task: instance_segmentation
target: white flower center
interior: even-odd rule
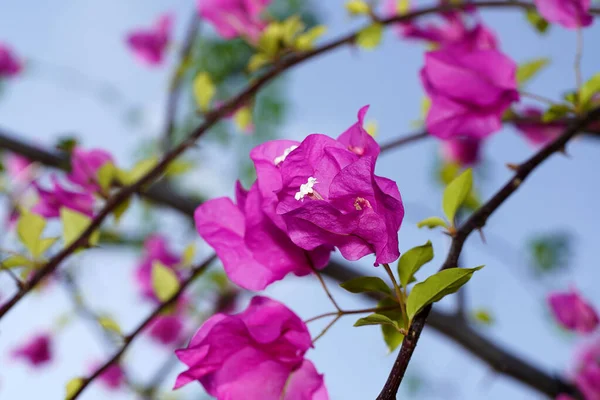
[[[309,177],[307,183],[300,186],[300,190],[295,194],[295,199],[299,201],[303,201],[304,197],[314,192],[313,187],[317,182],[317,179],[313,177]]]
[[[290,153],[297,148],[299,147],[295,145],[294,145],[284,150],[284,153],[280,156],[276,157],[274,160],[274,164],[277,165],[278,165],[285,160]]]

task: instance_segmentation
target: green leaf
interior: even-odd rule
[[[63,227],[63,239],[65,247],[69,246],[78,239],[84,231],[88,228],[92,221],[92,219],[86,215],[64,207],[60,209],[60,216]],[[88,239],[88,245],[94,245],[98,242],[99,236],[99,231],[95,231]]]
[[[375,23],[370,26],[360,31],[357,35],[356,40],[356,44],[360,47],[367,49],[373,49],[377,47],[380,43],[382,39],[383,29],[383,25],[379,23]]]
[[[467,169],[460,175],[451,182],[448,185],[444,191],[443,198],[443,210],[448,220],[452,224],[458,210],[467,198],[472,188],[473,178],[471,169]]]
[[[396,302],[390,298],[385,298],[377,304],[378,308],[396,307],[395,309],[387,311],[381,311],[378,313],[385,316],[393,321],[397,321],[397,325],[404,329],[408,329],[408,322]],[[387,324],[382,324],[381,327],[383,338],[390,352],[393,352],[402,342],[404,335],[394,326]]]
[[[67,382],[66,387],[66,393],[65,400],[71,400],[82,386],[84,381],[84,378],[78,377],[76,377]]]
[[[529,22],[534,28],[537,31],[542,34],[546,33],[546,32],[549,27],[548,21],[543,18],[535,9],[531,8],[526,11],[526,17]]]
[[[116,223],[118,223],[121,219],[123,215],[129,208],[131,204],[131,197],[128,197],[127,199],[123,201],[118,205],[116,207],[113,212],[113,215]]]
[[[97,174],[97,180],[99,185],[104,193],[108,193],[111,187],[113,181],[117,175],[117,170],[115,166],[112,162],[107,162],[99,168]]]
[[[570,106],[565,104],[557,104],[550,106],[548,110],[547,110],[542,117],[542,122],[551,122],[563,118],[568,114],[573,111]]]
[[[366,317],[357,320],[354,325],[356,327],[374,325],[389,325],[399,330],[399,326],[397,322],[382,314],[378,313],[373,313]]]
[[[415,285],[409,294],[407,301],[407,310],[408,318],[412,321],[413,317],[426,306],[440,300],[447,295],[454,293],[460,289],[460,287],[470,280],[474,272],[484,267],[482,266],[471,269],[453,268],[443,270],[431,276],[424,281]]]
[[[432,229],[436,227],[441,227],[446,228],[448,227],[446,221],[439,217],[429,217],[419,222],[417,225],[418,228],[426,227],[430,229]]]
[[[46,252],[59,238],[55,237],[50,237],[52,238],[41,238],[38,242],[37,250],[36,253],[33,253],[34,258],[37,258]]]
[[[180,263],[184,266],[190,266],[192,263],[194,259],[195,255],[195,245],[192,243],[186,247],[183,253],[182,262]]]
[[[370,10],[370,6],[369,5],[366,1],[362,0],[351,0],[347,2],[346,1],[345,7],[346,9],[352,16],[369,14]]]
[[[234,122],[237,128],[241,131],[246,131],[252,124],[253,118],[252,113],[252,109],[246,106],[241,108],[236,111],[233,117]]]
[[[582,111],[588,111],[592,99],[594,95],[600,92],[600,73],[598,73],[592,77],[592,78],[582,85],[579,95],[579,104],[581,105]]]
[[[282,40],[286,47],[291,47],[294,43],[296,36],[305,29],[305,26],[301,19],[299,15],[294,15],[286,19],[282,24]]]
[[[46,226],[46,220],[42,217],[34,213],[22,209],[16,227],[19,239],[21,242],[33,256],[36,259],[40,254],[39,247],[40,249],[40,238]]]
[[[547,58],[539,58],[519,65],[516,74],[517,81],[520,86],[527,82],[531,79],[545,67],[549,64],[550,60]]]
[[[209,74],[205,72],[201,72],[194,78],[193,85],[193,90],[194,98],[198,107],[202,111],[208,111],[211,101],[216,93],[216,87],[211,78]]]
[[[191,161],[181,159],[177,159],[171,162],[170,162],[165,171],[165,175],[169,177],[173,177],[182,175],[188,172],[194,168],[195,164]]]
[[[388,285],[379,277],[359,277],[350,280],[339,285],[349,292],[353,293],[376,292],[391,295],[392,292]]]
[[[491,325],[494,323],[494,319],[490,313],[490,312],[484,309],[478,309],[480,310],[475,310],[473,313],[473,317],[475,321],[483,325]]]
[[[117,333],[115,334],[122,335],[122,331],[119,325],[114,319],[109,316],[104,315],[106,316],[100,316],[98,320],[98,323],[105,329],[112,332]]]
[[[261,68],[267,65],[271,62],[271,59],[266,55],[262,53],[257,53],[252,56],[249,61],[248,64],[247,68],[249,72],[255,72]]]
[[[272,58],[276,56],[280,52],[283,38],[284,32],[283,24],[279,22],[275,21],[269,24],[263,31],[259,39],[258,43],[258,47],[267,57]]]
[[[412,248],[404,253],[400,258],[397,265],[399,278],[402,286],[406,288],[411,279],[418,270],[425,264],[432,260],[434,256],[433,248],[431,243],[429,240],[426,244]]]
[[[133,184],[144,176],[154,168],[158,164],[159,160],[157,156],[152,156],[152,157],[142,160],[136,163],[133,168],[126,172],[121,171],[119,177],[122,182],[127,185]]]
[[[34,262],[26,257],[21,255],[12,255],[1,262],[0,269],[9,269],[19,267],[32,267],[34,264]]]
[[[177,293],[180,287],[180,284],[177,276],[173,270],[167,267],[159,261],[154,261],[152,265],[152,283],[154,292],[159,300],[163,302],[168,300]]]
[[[327,27],[323,25],[319,25],[312,28],[306,32],[298,36],[295,41],[294,46],[295,49],[301,51],[306,51],[310,50],[314,48],[314,42],[327,32]]]

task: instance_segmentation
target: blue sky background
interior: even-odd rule
[[[65,0],[58,2],[25,0],[0,2],[0,40],[11,44],[19,54],[32,59],[32,71],[8,86],[0,104],[0,127],[18,132],[36,143],[49,145],[60,134],[76,133],[86,147],[109,148],[126,166],[141,138],[155,137],[161,128],[169,68],[149,69],[137,65],[123,44],[123,35],[133,27],[149,25],[161,11],[175,11],[178,40],[194,4],[193,0]],[[482,332],[512,351],[552,372],[567,369],[576,340],[557,331],[545,311],[543,297],[548,290],[574,284],[595,303],[600,305],[600,293],[596,289],[599,276],[597,252],[600,188],[597,173],[597,158],[600,142],[580,139],[568,146],[570,157],[556,156],[543,165],[487,223],[488,246],[482,244],[476,235],[468,241],[463,260],[465,266],[488,265],[468,284],[468,302],[471,307],[490,309],[497,322]],[[377,121],[381,141],[412,132],[411,122],[419,118],[422,93],[417,73],[422,64],[422,46],[399,41],[392,31],[387,32],[382,46],[372,53],[344,47],[287,72],[290,116],[281,130],[281,137],[300,138],[315,131],[336,136],[354,122],[357,109],[366,104],[372,105],[367,119]],[[65,381],[86,371],[89,361],[102,357],[102,348],[85,324],[72,324],[58,334],[56,363],[38,372],[7,360],[9,350],[37,330],[51,327],[58,316],[71,309],[67,296],[59,286],[44,295],[30,295],[0,324],[0,399],[62,398]],[[427,390],[415,398],[494,399],[537,399],[540,395],[495,372],[433,331],[426,329],[408,373],[423,378]],[[376,397],[393,363],[376,327],[352,328],[354,319],[346,316],[308,354],[325,376],[332,399],[364,399]],[[408,211],[400,235],[401,251],[432,239],[437,257],[419,276],[435,271],[444,258],[448,243],[440,233],[417,230],[414,222],[440,211],[440,192],[431,179],[437,147],[433,139],[381,156],[377,173],[397,180]],[[539,57],[550,57],[553,64],[527,87],[530,92],[558,99],[563,90],[574,86],[575,33],[555,27],[542,38],[529,27],[520,11],[483,12],[484,20],[498,33],[503,51],[519,62]],[[138,255],[131,250],[92,251],[75,257],[88,300],[95,306],[112,313],[127,331],[151,310],[131,291],[131,271]],[[576,244],[570,272],[545,281],[531,281],[522,251],[530,234],[567,229],[575,235]],[[494,135],[485,147],[485,178],[479,186],[485,200],[511,175],[504,163],[524,161],[534,150],[509,127]],[[288,279],[270,287],[267,294],[286,303],[305,319],[332,308],[313,278]],[[126,103],[144,106],[144,118],[136,130],[124,123],[119,111],[99,100],[72,77],[65,79],[64,68],[75,70],[94,81],[107,82],[126,95]],[[197,153],[204,158],[199,172],[191,182],[215,195],[232,194],[235,167],[211,147]],[[143,339],[134,345],[125,361],[135,377],[146,378],[168,353]],[[345,16],[342,0],[318,2],[324,21],[329,27],[328,37],[336,37],[361,23]],[[589,77],[600,69],[600,58],[593,42],[600,34],[599,23],[585,31],[584,76]],[[109,394],[95,385],[86,392],[82,399],[132,399],[132,394]],[[361,299],[333,290],[347,309],[365,307]],[[191,385],[180,393],[180,397],[197,398],[201,388]],[[369,274],[377,273],[368,257],[356,265]],[[176,248],[182,248],[194,238],[173,236]],[[12,282],[0,277],[0,293],[8,292]],[[160,228],[164,230],[181,220],[173,216]],[[451,298],[438,307],[453,307]],[[496,250],[508,246],[515,254]],[[165,380],[169,387],[174,378]]]

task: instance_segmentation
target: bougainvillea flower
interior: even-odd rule
[[[52,339],[50,335],[46,333],[42,333],[35,336],[19,347],[12,352],[12,357],[16,359],[21,359],[27,362],[34,367],[39,367],[51,361],[52,357]]]
[[[521,116],[523,117],[532,119],[532,121],[519,121],[515,123],[516,128],[521,132],[528,142],[537,147],[545,145],[558,137],[566,128],[566,124],[561,122],[556,122],[544,123],[540,122],[543,114],[542,111],[534,107],[527,107],[522,111]]]
[[[564,27],[570,29],[575,29],[588,26],[593,23],[593,16],[588,12],[591,4],[591,0],[534,0],[540,14],[548,21],[559,24]]]
[[[116,364],[111,364],[103,373],[98,376],[98,380],[101,382],[104,387],[110,390],[117,390],[121,388],[125,382],[125,375],[123,370],[120,365]],[[93,369],[94,372],[101,364],[96,364]]]
[[[421,79],[425,89],[431,100],[431,107],[426,118],[427,129],[433,135],[443,139],[447,139],[458,136],[467,136],[483,138],[500,129],[502,115],[511,103],[519,100],[516,78],[516,65],[510,58],[495,50],[480,50],[468,51],[449,48],[426,53],[425,65],[421,72]]]
[[[138,60],[147,65],[152,66],[156,66],[161,64],[164,58],[165,51],[170,41],[173,19],[172,15],[168,14],[163,14],[158,19],[153,27],[149,29],[140,29],[128,34],[126,40],[128,45]]]
[[[178,342],[181,338],[184,326],[183,316],[179,315],[162,315],[155,318],[149,326],[149,336],[156,341],[164,345],[170,345]]]
[[[52,176],[52,190],[45,190],[36,182],[33,183],[39,197],[38,202],[32,207],[32,211],[46,218],[54,218],[60,216],[60,208],[65,207],[77,211],[90,217],[93,217],[94,199],[93,194],[72,191],[65,188],[60,184],[57,177]]]
[[[442,142],[442,157],[448,162],[456,163],[465,167],[477,164],[480,160],[480,152],[482,144],[482,140],[478,138],[462,136],[460,136]]]
[[[142,260],[135,270],[135,276],[137,284],[141,289],[142,295],[149,300],[157,301],[152,284],[152,272],[153,264],[156,260],[161,263],[166,267],[173,268],[181,262],[181,258],[169,250],[166,239],[157,234],[147,237],[144,243],[144,252]]]
[[[21,61],[17,58],[12,50],[6,44],[0,43],[0,78],[8,78],[13,77],[17,75],[21,72],[23,67]]]
[[[324,384],[323,376],[318,374],[312,363],[304,358],[306,352],[312,345],[310,334],[304,322],[283,304],[265,297],[254,297],[245,311],[235,315],[217,314],[206,321],[194,336],[187,348],[176,351],[177,357],[190,368],[179,375],[175,384],[175,389],[194,381],[199,381],[210,395],[219,400],[245,400],[250,399],[273,400],[327,400],[328,396]]]
[[[366,156],[361,157],[350,151],[341,142],[320,134],[314,134],[308,136],[281,164],[282,189],[278,194],[277,214],[283,215],[290,237],[294,243],[307,250],[313,250],[321,246],[330,245],[336,246],[347,260],[356,260],[368,254],[375,253],[377,263],[389,263],[399,258],[398,233],[404,214],[403,204],[397,186],[393,181],[374,175],[375,158]]]
[[[196,228],[201,237],[214,248],[222,263],[229,278],[240,287],[251,290],[262,290],[271,283],[283,279],[289,272],[301,276],[311,273],[312,267],[321,268],[327,264],[329,256],[329,248],[319,248],[308,254],[293,243],[288,237],[286,231],[281,229],[266,213],[267,202],[263,198],[256,182],[247,193],[239,184],[236,195],[237,205],[230,199],[225,197],[209,200],[198,207],[195,212]]]
[[[338,141],[347,146],[348,150],[352,151],[359,156],[368,156],[376,158],[380,152],[380,147],[370,134],[366,130],[364,127],[364,119],[369,107],[368,105],[361,108],[358,113],[358,121],[354,124],[338,137]]]
[[[588,333],[592,332],[597,328],[600,321],[595,309],[590,305],[575,291],[572,290],[568,292],[559,292],[550,294],[547,300],[556,319],[561,325],[567,329],[581,333]]]
[[[28,183],[32,181],[34,176],[33,163],[28,159],[20,155],[12,153],[8,153],[4,158],[4,165],[8,174],[15,182],[22,183]]]
[[[226,39],[232,39],[240,36],[247,38],[252,42],[256,42],[267,24],[261,17],[264,11],[270,4],[272,0],[198,0],[198,9],[201,17],[211,22],[220,36]]]
[[[600,399],[600,342],[596,336],[592,341],[586,342],[581,349],[577,352],[575,361],[570,375],[573,376],[577,387],[582,394],[584,399],[591,399],[593,400]]]
[[[113,162],[112,156],[106,151],[98,149],[93,149],[86,151],[80,148],[75,148],[72,153],[71,160],[72,169],[68,177],[70,181],[80,186],[88,191],[93,192],[99,191],[100,187],[98,183],[98,170],[107,163]]]

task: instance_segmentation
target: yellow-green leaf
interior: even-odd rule
[[[453,223],[456,213],[466,200],[472,188],[473,178],[471,169],[468,169],[448,184],[448,185],[444,191],[443,198],[443,210],[449,222]]]
[[[252,111],[250,107],[246,106],[237,110],[233,118],[235,124],[239,130],[243,131],[247,131],[252,125]]]
[[[286,47],[290,47],[294,44],[294,40],[298,34],[304,30],[305,26],[301,19],[299,15],[293,15],[282,23],[282,39]]]
[[[252,56],[249,61],[247,68],[249,72],[255,72],[264,66],[270,64],[271,60],[266,54],[262,53],[257,53]]]
[[[463,285],[469,281],[475,271],[479,271],[483,266],[471,269],[453,268],[443,270],[431,276],[424,281],[415,285],[409,294],[406,305],[408,318],[412,321],[413,317],[426,306],[440,300],[447,295],[454,293],[460,289]]]
[[[165,171],[165,175],[171,177],[179,176],[193,169],[195,165],[193,162],[186,160],[181,159],[177,159],[169,163]]]
[[[198,107],[202,111],[208,111],[211,101],[216,93],[216,87],[212,80],[210,76],[207,72],[201,72],[194,78],[193,85],[193,90],[194,98]]]
[[[447,228],[447,223],[442,218],[438,217],[429,217],[417,223],[417,227],[420,228],[426,227],[430,229],[432,229],[436,227],[440,227]]]
[[[71,400],[79,390],[82,386],[85,378],[77,377],[72,379],[66,384],[66,393],[65,400]]]
[[[30,267],[34,265],[33,261],[22,255],[13,255],[3,260],[0,264],[0,269],[9,269],[19,267]]]
[[[106,316],[100,316],[98,320],[98,323],[105,329],[109,331],[111,331],[121,336],[122,332],[122,331],[119,325],[114,319],[109,316],[104,315]]]
[[[377,135],[378,127],[377,123],[373,121],[368,121],[370,122],[367,122],[364,129],[369,135],[375,138]]]
[[[600,93],[600,73],[598,73],[585,83],[581,86],[579,97],[579,104],[583,107],[583,111],[587,111],[592,99],[595,94]]]
[[[549,64],[550,60],[547,58],[539,58],[519,65],[516,74],[517,81],[520,86],[527,82],[535,76],[538,72]]]
[[[304,33],[299,35],[296,39],[294,44],[294,48],[300,51],[307,51],[313,49],[315,41],[320,38],[327,31],[327,27],[323,25],[318,25]]]
[[[124,201],[123,201],[118,205],[116,207],[113,212],[113,215],[116,223],[118,223],[121,219],[123,215],[129,208],[131,204],[131,197],[129,197]]]
[[[128,185],[134,183],[144,176],[149,172],[158,164],[159,160],[157,156],[152,156],[152,157],[142,160],[136,163],[129,171],[125,171],[121,170],[117,171],[117,175],[119,179],[123,184]]]
[[[407,321],[399,307],[398,303],[389,298],[385,298],[377,304],[378,308],[396,307],[398,308],[387,311],[380,311],[380,314],[385,315],[393,321],[397,321],[398,326],[405,329],[407,328]],[[381,329],[384,340],[390,352],[393,352],[402,342],[404,335],[394,326],[387,324],[382,324]]]
[[[117,170],[115,166],[112,162],[107,162],[99,168],[97,174],[97,180],[99,185],[104,193],[107,193],[111,187],[113,181],[117,175]]]
[[[346,1],[345,7],[348,12],[352,15],[358,15],[369,14],[370,10],[370,6],[369,5],[366,1],[362,0],[351,0],[347,2]]]
[[[179,291],[180,285],[178,278],[174,271],[158,261],[155,261],[152,266],[152,283],[154,292],[159,300],[164,302],[168,300]]]
[[[21,242],[34,257],[39,257],[39,250],[38,248],[41,235],[46,227],[46,220],[42,217],[34,213],[22,209],[16,227],[18,236]]]
[[[473,317],[475,321],[483,325],[491,325],[494,323],[494,319],[490,312],[484,309],[478,309],[473,312]]]
[[[421,246],[417,246],[403,253],[397,264],[398,273],[400,280],[402,286],[406,288],[416,272],[424,265],[432,260],[434,256],[433,248],[430,240],[427,243]]]
[[[60,216],[63,227],[63,239],[65,247],[69,246],[78,239],[81,235],[89,226],[92,220],[90,217],[76,211],[64,207],[60,209]],[[94,245],[97,243],[99,236],[99,231],[96,231],[90,236],[88,241],[89,245]]]
[[[360,47],[367,49],[373,49],[377,47],[380,43],[382,38],[383,30],[383,25],[379,23],[375,23],[370,26],[360,31],[357,35],[356,40],[356,44]]]
[[[187,266],[191,265],[194,260],[195,254],[196,248],[195,250],[195,246],[193,243],[188,245],[185,249],[183,253],[182,261],[182,265]]]
[[[387,284],[379,277],[358,277],[340,284],[342,288],[352,293],[376,292],[385,294],[390,295],[392,294],[391,290]]]
[[[538,32],[542,34],[546,32],[549,26],[548,21],[543,18],[536,10],[535,8],[531,8],[526,11],[526,17],[529,22]]]
[[[37,258],[46,252],[59,238],[55,237],[52,237],[48,238],[42,238],[38,241],[38,245],[35,253],[31,254],[36,258]]]
[[[258,42],[258,48],[267,56],[271,58],[275,56],[279,53],[283,39],[284,33],[284,28],[282,23],[274,21],[272,22],[264,29]]]

